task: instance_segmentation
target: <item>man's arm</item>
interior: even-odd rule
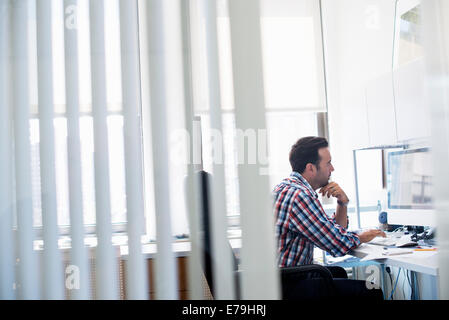
[[[375,229],[370,229],[372,230],[367,230],[363,232],[358,235],[361,242],[361,243],[365,243],[369,242],[376,237],[386,237],[386,233],[381,230]]]
[[[337,198],[337,203],[338,203],[336,211],[334,218],[335,222],[346,229],[348,228],[347,207],[349,200],[345,193],[337,183],[332,182],[327,185],[321,188],[319,192],[324,196],[332,196]],[[365,243],[370,241],[376,237],[380,236],[382,237],[386,237],[386,234],[382,230],[371,229],[373,230],[368,230],[359,234],[358,236],[361,243]]]
[[[347,205],[339,204],[338,204],[334,218],[335,218],[336,223],[343,227],[347,229],[348,227],[347,207]]]
[[[329,184],[321,188],[319,192],[321,193],[323,197],[326,196],[330,197],[331,196],[337,198],[337,203],[338,203],[336,211],[334,218],[335,218],[336,223],[345,228],[348,228],[347,210],[347,206],[349,202],[349,200],[347,196],[343,190],[338,184],[334,182],[330,182]]]
[[[360,245],[361,242],[358,235],[348,231],[340,225],[335,222],[330,220],[319,204],[318,200],[311,196],[303,193],[298,193],[292,206],[292,212],[290,221],[295,228],[310,241],[323,250],[327,251],[333,256],[341,256],[345,254],[350,250]]]

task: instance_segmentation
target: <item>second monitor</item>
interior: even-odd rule
[[[435,216],[432,203],[432,160],[429,148],[422,148],[418,149],[410,149],[392,152],[388,154],[387,180],[388,202],[388,223],[393,224],[423,226],[435,226]]]

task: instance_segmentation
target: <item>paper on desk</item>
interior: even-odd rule
[[[365,261],[372,260],[385,259],[386,257],[387,256],[380,254],[382,253],[372,253],[374,254],[369,254],[359,260],[361,261]]]
[[[383,251],[382,254],[382,255],[387,256],[391,256],[408,254],[412,254],[414,251],[409,249],[395,248],[388,248],[388,249]]]

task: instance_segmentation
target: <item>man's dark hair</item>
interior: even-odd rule
[[[320,159],[318,152],[319,149],[323,148],[328,147],[328,142],[325,138],[319,137],[310,136],[308,137],[304,137],[298,140],[292,147],[289,156],[289,160],[292,167],[292,170],[299,173],[303,173],[307,164],[311,163],[315,165],[319,168],[318,166]]]

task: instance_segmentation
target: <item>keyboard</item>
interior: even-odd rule
[[[398,242],[399,238],[391,236],[387,236],[386,238],[381,237],[377,237],[370,241],[369,244],[385,246],[393,246]]]
[[[385,238],[381,237],[377,237],[370,241],[369,244],[384,246],[408,247],[417,245],[417,243],[411,240],[410,235],[392,234],[388,234],[387,232],[387,237]]]

